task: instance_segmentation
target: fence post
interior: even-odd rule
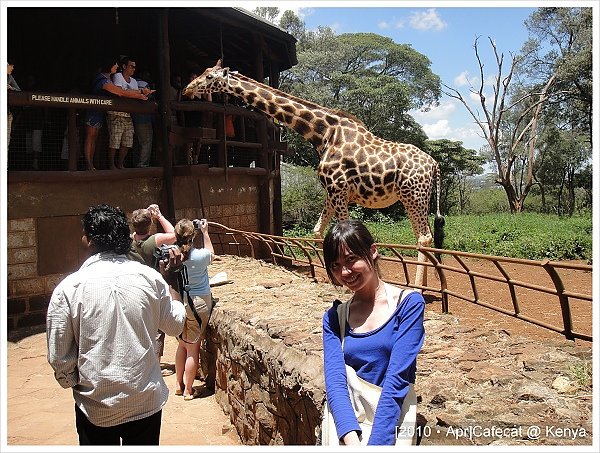
[[[565,337],[570,340],[576,339],[572,333],[572,321],[569,304],[569,299],[564,293],[564,286],[560,277],[553,266],[550,263],[548,259],[542,261],[541,265],[547,272],[555,285],[561,308]]]

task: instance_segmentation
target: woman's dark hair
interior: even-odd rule
[[[192,221],[186,218],[184,218],[177,222],[174,228],[174,230],[176,237],[176,243],[179,247],[184,257],[184,260],[187,260],[189,256],[189,252],[193,246],[193,241],[195,237],[197,232]]]
[[[131,243],[130,231],[128,221],[126,215],[120,208],[111,206],[104,204],[100,204],[89,208],[82,221],[85,234],[88,240],[92,242],[98,252],[107,251],[113,251],[118,254],[126,254],[130,251]]]
[[[106,58],[101,61],[100,68],[100,72],[105,73],[110,73],[111,70],[114,65],[118,63],[116,58]]]
[[[374,260],[372,256],[371,247],[375,242],[374,238],[364,224],[357,220],[351,219],[339,222],[330,228],[323,241],[323,251],[326,271],[331,282],[338,285],[340,284],[335,280],[331,268],[334,262],[338,260],[340,253],[343,247],[347,248],[352,253],[368,262],[370,267],[379,273],[378,258]]]

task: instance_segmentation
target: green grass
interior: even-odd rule
[[[590,264],[592,259],[592,215],[571,218],[531,213],[512,214],[506,213],[480,215],[446,216],[444,248],[467,252],[537,260],[547,259],[554,260],[585,260]],[[366,221],[367,225],[378,243],[414,244],[415,240],[410,223],[407,219],[392,221],[382,215],[374,221]],[[312,235],[312,231],[305,229],[286,230],[285,236],[309,237]],[[433,227],[433,216],[429,222]]]
[[[592,383],[592,366],[590,362],[582,362],[584,363],[571,365],[567,371],[567,372],[571,378],[575,381],[579,389],[584,390],[590,390]]]

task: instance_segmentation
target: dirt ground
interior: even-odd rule
[[[30,331],[28,336],[24,331],[19,338],[9,338],[7,345],[7,394],[6,441],[8,446],[63,446],[58,451],[65,451],[65,446],[78,446],[78,439],[74,422],[74,402],[71,390],[62,388],[56,381],[46,358],[47,353],[45,332],[38,328]],[[175,374],[163,378],[170,390],[169,398],[163,409],[160,444],[164,446],[218,446],[236,446],[242,444],[229,419],[217,402],[214,394],[205,390],[203,381],[195,380],[194,387],[201,390],[201,396],[191,401],[184,401],[182,397],[174,395]],[[164,368],[174,370],[174,360],[177,343],[175,338],[166,336],[165,353],[161,363]],[[4,451],[1,443],[0,451]]]

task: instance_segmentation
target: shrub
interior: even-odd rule
[[[282,179],[282,217],[284,229],[298,228],[301,230],[307,230],[311,231],[318,219],[324,205],[325,194],[320,184],[315,171],[311,168],[297,166],[281,163]]]

